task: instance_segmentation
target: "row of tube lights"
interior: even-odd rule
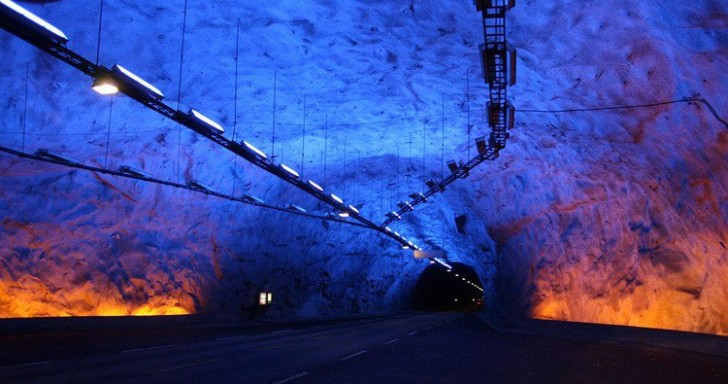
[[[111,69],[111,73],[102,75],[96,78],[92,86],[93,90],[102,95],[112,95],[118,93],[123,86],[132,91],[139,92],[152,99],[160,101],[164,98],[164,94],[159,89],[119,64],[115,64]],[[0,10],[53,43],[63,45],[68,42],[68,37],[59,29],[11,0],[0,0],[0,5],[4,6]],[[204,127],[209,131],[221,135],[225,130],[220,124],[191,107],[187,115],[191,121],[199,127]],[[341,198],[332,193],[330,197],[340,205],[341,210],[339,216],[348,218],[351,212],[360,213],[358,209],[351,205],[346,205]],[[402,248],[418,250],[422,249],[398,233],[386,226],[385,230],[397,239],[406,244]],[[262,161],[267,161],[267,155],[262,151],[246,141],[241,141],[244,146]],[[295,178],[300,178],[300,174],[286,165],[281,163],[279,167]],[[196,181],[192,180],[187,184],[198,188],[213,191],[210,188]],[[322,193],[324,189],[312,180],[307,180],[308,185]],[[131,173],[135,173],[146,177],[146,174],[127,166],[124,171]],[[289,204],[292,209],[302,210],[303,208]],[[257,202],[263,201],[250,195],[249,198]],[[449,267],[445,262],[438,260],[443,265]]]
[[[460,280],[471,286],[476,289],[480,291],[480,292],[484,292],[484,291],[481,287],[474,283],[457,273],[455,273],[455,279],[460,278]],[[448,269],[447,272],[450,273],[452,272],[452,269]]]

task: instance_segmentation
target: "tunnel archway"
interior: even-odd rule
[[[465,264],[459,263],[451,263],[452,269],[448,269],[438,264],[430,264],[420,275],[415,286],[413,297],[413,307],[418,310],[435,311],[441,311],[461,309],[468,309],[477,310],[482,309],[484,304],[482,291],[472,285],[482,288],[482,284],[477,274],[473,268]]]

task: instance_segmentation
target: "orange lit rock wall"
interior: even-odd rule
[[[572,113],[518,113],[514,142],[488,178],[481,183],[479,203],[494,216],[490,230],[499,247],[497,287],[503,311],[513,316],[673,329],[728,335],[728,127],[716,118],[705,104],[678,103],[659,107]],[[636,3],[610,2],[562,2],[539,5],[522,3],[513,12],[511,44],[520,48],[519,84],[513,88],[517,109],[553,110],[636,104],[679,99],[699,93],[707,98],[725,120],[728,59],[728,8],[724,2],[709,1],[687,4],[653,1]]]

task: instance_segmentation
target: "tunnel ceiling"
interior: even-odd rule
[[[728,334],[728,312],[724,307],[728,277],[728,132],[704,103],[675,103],[657,107],[568,113],[534,113],[526,110],[560,110],[663,102],[700,94],[725,118],[727,6],[719,1],[698,1],[685,5],[653,1],[638,3],[565,1],[547,4],[520,2],[509,14],[508,40],[518,49],[518,83],[508,92],[518,112],[511,140],[497,161],[489,162],[392,227],[428,248],[444,248],[450,261],[471,265],[485,288],[486,308],[495,314],[666,328]],[[190,2],[185,20],[184,1],[149,3],[107,0],[99,36],[99,11],[70,1],[22,3],[67,33],[70,48],[95,60],[107,65],[122,64],[163,90],[170,104],[198,108],[224,125],[230,138],[247,140],[361,208],[362,214],[379,223],[396,202],[424,189],[424,181],[448,173],[444,160],[466,160],[475,153],[474,138],[489,133],[482,114],[488,91],[480,76],[481,19],[470,2],[353,2],[304,1],[241,5],[232,1]],[[254,301],[259,290],[273,290],[279,301],[265,311],[267,316],[309,316],[388,310],[409,306],[418,277],[426,266],[381,237],[363,230],[254,208],[180,190],[63,168],[2,155],[0,170],[2,261],[0,265],[0,317],[108,314],[219,313],[248,316],[260,315]],[[177,125],[120,96],[109,100],[90,91],[91,80],[3,31],[0,37],[3,118],[0,133],[3,145],[28,152],[45,147],[97,166],[130,165],[170,181],[193,179],[232,194],[249,193],[270,202],[292,203],[324,215],[324,206]]]

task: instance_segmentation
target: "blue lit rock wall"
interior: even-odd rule
[[[493,213],[488,226],[499,247],[497,284],[505,313],[529,315],[542,318],[666,328],[726,334],[728,330],[727,288],[728,272],[728,127],[715,118],[706,106],[681,103],[659,107],[570,114],[518,114],[515,139],[489,177],[480,183],[483,195],[478,204],[485,213]],[[541,5],[524,5],[513,12],[510,26],[512,43],[520,49],[519,83],[513,91],[518,109],[567,109],[609,105],[639,104],[679,99],[699,93],[710,101],[724,119],[727,115],[725,91],[728,87],[727,5],[721,1],[633,3],[612,1],[604,2],[560,2]]]
[[[482,39],[478,17],[470,5],[349,2],[278,2],[240,5],[231,1],[189,2],[181,77],[180,72],[184,1],[146,3],[106,0],[99,58],[106,67],[118,62],[163,90],[168,103],[185,111],[192,106],[225,125],[228,138],[246,139],[353,204],[363,204],[362,213],[378,222],[411,192],[421,190],[426,178],[441,178],[443,157],[462,158],[467,142],[466,84],[470,75],[473,131],[485,133],[479,109],[486,91],[479,77],[477,45]],[[184,191],[36,163],[3,155],[0,183],[2,196],[0,312],[7,316],[212,312],[231,316],[255,314],[255,297],[260,289],[273,290],[275,304],[266,315],[313,316],[406,309],[417,276],[427,265],[393,243],[364,229],[287,215]],[[32,152],[44,147],[97,166],[131,165],[163,179],[183,182],[192,177],[224,193],[248,193],[280,206],[292,202],[320,215],[326,211],[312,199],[214,145],[122,97],[104,98],[90,91],[90,79],[5,33],[0,36],[2,78],[4,114],[1,131],[3,145]],[[483,221],[468,201],[466,188],[455,189],[393,228],[424,247],[445,245],[450,259],[475,266],[485,284],[492,285],[494,249]],[[67,33],[70,48],[95,61],[98,35],[98,9],[72,1],[25,5]],[[235,111],[236,30],[240,20],[237,115]],[[469,214],[468,233],[457,234],[454,216]],[[26,69],[28,84],[27,112],[25,94]]]
[[[489,309],[509,319],[520,316],[657,327],[726,334],[728,327],[728,250],[728,140],[726,128],[704,106],[681,103],[655,108],[560,114],[518,114],[511,142],[496,162],[489,163],[406,218],[396,229],[421,244],[444,247],[452,259],[475,267],[484,282]],[[362,213],[377,220],[408,194],[421,189],[425,179],[442,177],[442,160],[467,158],[468,103],[474,138],[487,132],[481,113],[487,90],[479,79],[480,18],[470,2],[386,2],[272,1],[264,5],[190,1],[181,83],[181,109],[194,106],[226,125],[229,138],[247,139],[271,154],[275,119],[275,156],[353,203],[363,203]],[[70,314],[204,311],[236,315],[260,288],[271,288],[277,299],[271,315],[316,315],[401,309],[423,265],[381,238],[362,230],[264,211],[195,194],[28,162],[3,155],[0,171],[2,261],[0,268],[0,309],[14,315],[36,302],[51,315]],[[509,17],[509,41],[519,49],[518,83],[510,92],[517,109],[566,109],[656,102],[703,94],[723,117],[728,116],[724,93],[728,86],[727,7],[722,1],[519,2]],[[195,178],[220,190],[257,195],[270,202],[295,203],[317,212],[317,203],[207,142],[121,97],[114,98],[109,126],[110,101],[89,92],[90,80],[3,33],[0,37],[0,78],[2,112],[0,136],[4,145],[21,148],[24,121],[26,150],[48,147],[103,166],[109,137],[108,167],[129,164],[169,180]],[[176,107],[184,1],[144,3],[108,0],[99,61],[109,66],[118,61],[157,85]],[[74,1],[27,5],[71,36],[70,47],[90,58],[96,58],[98,11]],[[240,19],[238,104],[235,116],[235,29]],[[457,233],[453,217],[467,214],[466,234]],[[30,73],[27,115],[24,111],[26,68]]]

